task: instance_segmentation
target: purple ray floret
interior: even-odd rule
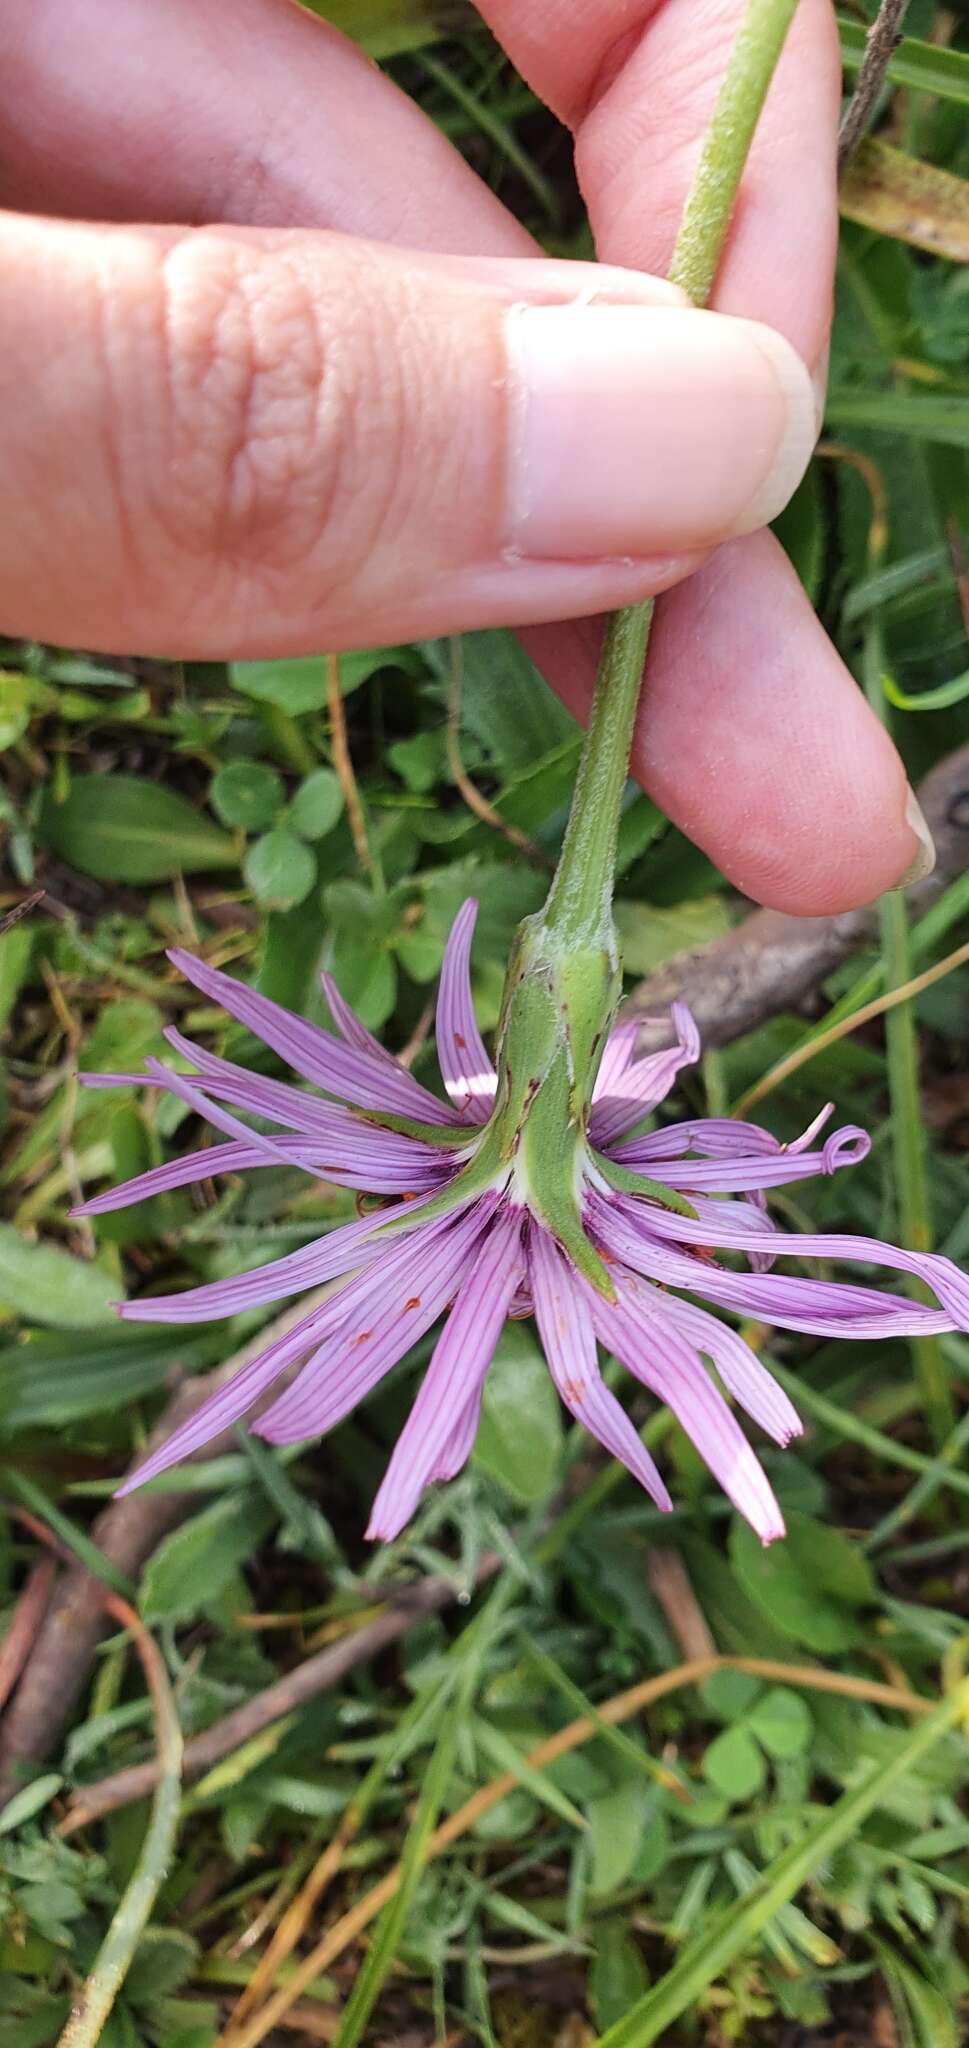
[[[686,1007],[674,1004],[672,1048],[637,1059],[635,1021],[616,1026],[603,1049],[586,1129],[577,1132],[581,1221],[607,1280],[597,1287],[537,1209],[515,1155],[495,1151],[493,1171],[469,1180],[501,1087],[475,1020],[469,970],[476,906],[468,901],[456,918],[444,955],[437,1013],[437,1050],[447,1102],[423,1087],[371,1035],[324,976],[335,1035],[305,1021],[186,953],[171,956],[189,980],[287,1062],[299,1084],[259,1076],[170,1032],[179,1069],[149,1060],[142,1081],[173,1094],[222,1135],[209,1149],[153,1169],[84,1203],[81,1213],[98,1214],[219,1174],[280,1165],[383,1198],[383,1207],[261,1267],[181,1293],[123,1303],[125,1319],[177,1324],[231,1316],[328,1284],[328,1293],[212,1396],[143,1463],[124,1490],[155,1476],[241,1419],[274,1444],[295,1442],[334,1428],[434,1324],[442,1321],[431,1359],[375,1501],[368,1534],[390,1540],[409,1522],[425,1486],[455,1477],[472,1449],[487,1370],[507,1315],[533,1314],[551,1377],[564,1405],[665,1511],[672,1506],[664,1481],[599,1367],[598,1346],[613,1354],[678,1420],[733,1503],[766,1543],[783,1533],[782,1513],[735,1409],[783,1446],[801,1431],[792,1403],[739,1332],[706,1305],[796,1331],[867,1340],[969,1328],[969,1282],[950,1261],[851,1235],[789,1235],[768,1220],[765,1191],[859,1163],[870,1149],[866,1133],[850,1125],[823,1137],[829,1105],[796,1143],[785,1147],[759,1126],[723,1119],[692,1119],[649,1131],[643,1126],[701,1047]],[[928,1285],[937,1307],[874,1286],[788,1275],[771,1269],[791,1257],[891,1267]],[[129,1084],[133,1076],[84,1076],[94,1086]]]

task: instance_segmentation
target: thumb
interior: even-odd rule
[[[7,216],[0,220],[0,356],[18,400],[0,418],[0,469],[19,518],[0,559],[0,628],[9,634],[101,648],[194,657],[269,654],[375,644],[489,624],[554,620],[637,600],[678,579],[715,543],[763,524],[781,509],[806,466],[816,429],[810,379],[792,347],[764,325],[692,310],[672,287],[635,273],[528,258],[475,261],[417,255],[321,232],[99,227]]]

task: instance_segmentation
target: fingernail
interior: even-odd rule
[[[904,817],[916,840],[916,848],[907,868],[895,886],[899,889],[908,887],[927,878],[935,869],[937,854],[932,834],[913,790],[909,787],[906,801]]]
[[[796,352],[779,334],[759,323],[688,310],[611,305],[515,307],[509,318],[508,546],[521,556],[560,559],[632,558],[702,548],[767,524],[784,507],[806,468],[815,440],[815,397],[809,373]]]

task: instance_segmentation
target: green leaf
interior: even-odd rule
[[[627,1778],[607,1792],[586,1802],[585,1809],[591,1835],[592,1855],[590,1886],[594,1894],[603,1895],[617,1889],[628,1877],[635,1863],[644,1831],[648,1796],[643,1785]]]
[[[594,2048],[651,2048],[685,2012],[695,2011],[711,1984],[723,1975],[756,1944],[769,1920],[795,1895],[803,1883],[829,1862],[836,1850],[856,1837],[862,1822],[897,1784],[905,1779],[969,1709],[969,1681],[965,1681],[893,1748],[888,1756],[866,1771],[859,1784],[840,1798],[767,1867],[752,1890],[716,1918],[707,1918],[701,1933],[686,1946],[670,1971],[601,2036]]]
[[[858,1629],[849,1610],[874,1598],[874,1584],[867,1561],[839,1532],[794,1511],[787,1516],[787,1540],[764,1548],[746,1523],[735,1521],[730,1534],[730,1555],[741,1586],[780,1631],[793,1640],[823,1654],[845,1649],[858,1639]]]
[[[331,831],[341,817],[344,806],[343,793],[337,776],[330,768],[322,767],[305,778],[295,793],[289,808],[289,822],[294,832],[309,841],[317,841]]]
[[[176,1928],[149,1925],[143,1931],[126,1980],[125,1995],[127,2001],[135,2005],[145,2005],[157,1998],[178,1990],[191,1976],[199,1957],[198,1944],[190,1935]]]
[[[171,1329],[136,1330],[120,1325],[91,1336],[75,1328],[68,1333],[37,1336],[0,1348],[0,1433],[6,1436],[31,1428],[57,1429],[90,1415],[119,1411],[162,1386],[175,1366],[181,1372],[210,1362],[222,1348],[218,1331],[180,1333],[174,1346]]]
[[[883,676],[882,685],[886,698],[896,708],[911,712],[937,711],[951,708],[969,698],[969,670],[941,686],[912,695],[901,690],[888,675]]]
[[[44,705],[46,700],[56,701],[53,693],[35,679],[16,671],[0,668],[0,751],[5,751],[27,732],[33,710]]]
[[[813,1728],[812,1716],[804,1698],[789,1688],[778,1686],[769,1689],[755,1704],[747,1717],[747,1726],[773,1759],[784,1760],[804,1754],[810,1745]]]
[[[562,1441],[561,1411],[545,1363],[532,1337],[523,1326],[511,1324],[500,1339],[485,1381],[481,1418],[473,1455],[475,1464],[490,1474],[515,1500],[528,1504],[546,1499],[558,1475]]]
[[[223,1497],[179,1527],[161,1543],[150,1559],[141,1578],[140,1605],[143,1615],[153,1620],[184,1620],[198,1613],[219,1595],[271,1526],[274,1516],[265,1500],[248,1491]]]
[[[35,935],[28,919],[24,919],[0,936],[0,1033],[6,1028],[30,969]]]
[[[666,908],[627,900],[616,900],[614,911],[625,971],[630,974],[648,974],[664,962],[692,950],[729,929],[731,920],[722,896],[711,894]]]
[[[254,699],[270,703],[293,717],[322,709],[327,702],[327,686],[324,660],[322,655],[289,659],[229,663],[228,670],[230,682],[237,690]]]
[[[761,1682],[747,1673],[729,1670],[716,1672],[703,1681],[699,1689],[704,1706],[724,1722],[732,1722],[745,1714],[761,1690]]]
[[[510,631],[492,629],[463,635],[460,645],[462,668],[460,715],[462,728],[472,734],[482,751],[501,769],[529,768],[576,735],[575,723]],[[428,659],[443,683],[449,682],[453,652],[449,641],[436,641],[426,647]]]
[[[825,522],[817,464],[812,464],[787,507],[773,523],[773,530],[791,561],[813,604],[817,598],[824,566],[825,540]]]
[[[595,2023],[601,2027],[608,2027],[621,2020],[625,2014],[642,1996],[650,1981],[640,1952],[629,1931],[625,1916],[618,1916],[596,1923],[594,1953],[589,1972],[589,1996]]]
[[[25,1786],[11,1797],[0,1813],[0,1836],[14,1831],[43,1808],[62,1786],[64,1780],[60,1772],[45,1773]]]
[[[243,864],[244,877],[257,900],[269,909],[283,911],[291,909],[306,899],[317,878],[316,860],[310,848],[284,826],[279,826],[252,843],[248,849]]]
[[[59,804],[46,792],[41,808],[38,831],[45,844],[83,873],[102,880],[141,884],[161,881],[186,873],[236,866],[236,843],[198,812],[183,796],[158,784],[123,774],[90,774],[74,781],[66,798]]]
[[[887,76],[891,83],[916,89],[956,104],[969,105],[969,56],[966,52],[903,37],[896,46],[889,61]],[[839,12],[838,17],[843,62],[847,71],[858,71],[864,56],[866,33],[863,25]]]
[[[937,1986],[930,1984],[897,1950],[876,1942],[875,1951],[901,2029],[904,2048],[958,2048],[959,2035],[952,2005]]]
[[[0,1304],[28,1321],[58,1327],[81,1329],[114,1321],[113,1306],[120,1292],[118,1280],[95,1264],[73,1257],[57,1245],[44,1243],[30,1244],[11,1225],[0,1224]]]
[[[270,764],[256,760],[235,760],[219,769],[213,780],[210,791],[210,802],[225,825],[238,827],[249,832],[263,829],[271,824],[282,806],[285,794],[282,777]]]
[[[765,1780],[765,1768],[761,1750],[742,1724],[726,1729],[708,1746],[702,1761],[703,1775],[722,1796],[734,1803],[746,1802],[760,1790]]]
[[[883,390],[845,388],[829,392],[826,414],[827,425],[843,430],[875,430],[960,449],[969,449],[969,396],[940,392],[909,392],[902,389]]]

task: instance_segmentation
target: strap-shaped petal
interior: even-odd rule
[[[410,1520],[422,1492],[445,1460],[445,1470],[450,1470],[455,1453],[466,1443],[468,1419],[477,1413],[484,1379],[521,1274],[522,1211],[507,1209],[498,1216],[478,1250],[462,1284],[375,1499],[367,1533],[370,1538],[391,1541]]]
[[[485,1123],[495,1100],[497,1075],[487,1053],[475,1019],[470,982],[470,952],[478,905],[472,898],[467,900],[456,916],[445,947],[437,1001],[436,1038],[438,1061],[449,1099],[466,1122]]]
[[[673,1506],[662,1477],[618,1400],[605,1385],[598,1367],[592,1317],[579,1281],[548,1234],[533,1226],[529,1243],[529,1270],[539,1336],[553,1382],[566,1407],[591,1435],[629,1470],[661,1509],[668,1512]]]

